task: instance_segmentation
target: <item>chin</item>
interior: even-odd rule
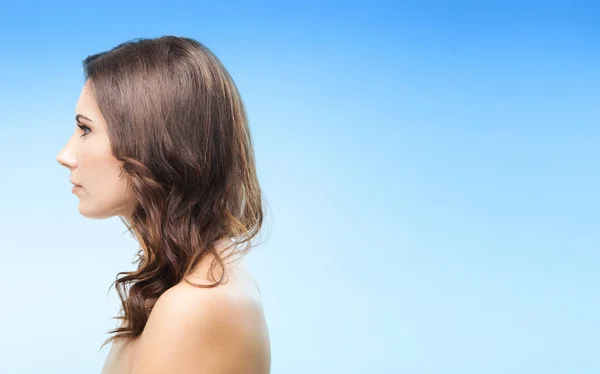
[[[78,210],[80,214],[84,217],[91,219],[105,219],[114,216],[111,212],[104,209],[94,209],[90,207],[84,206],[86,205],[80,203],[78,207]]]
[[[94,207],[88,206],[80,201],[78,208],[79,213],[83,216],[90,219],[105,219],[118,216],[122,216],[126,215],[125,209],[117,207],[110,209],[106,209],[106,207],[100,209],[96,206]]]
[[[79,211],[79,212],[83,217],[91,219],[103,219],[111,217],[106,215],[101,212],[100,212],[85,210],[80,208]]]

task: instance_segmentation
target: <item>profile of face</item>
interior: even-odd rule
[[[95,99],[88,82],[82,88],[76,108],[76,125],[74,133],[57,156],[57,161],[70,170],[70,180],[74,186],[72,191],[79,199],[78,211],[87,218],[101,219],[116,216],[128,216],[132,211],[135,200],[129,188],[125,177],[120,175],[121,162],[115,158],[112,152],[106,125]]]

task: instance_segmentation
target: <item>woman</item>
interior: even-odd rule
[[[115,282],[122,305],[118,318],[121,322],[104,344],[113,342],[102,371],[106,374],[223,373],[270,373],[270,343],[258,289],[242,258],[262,226],[263,216],[261,192],[257,179],[251,138],[243,105],[233,81],[218,59],[205,47],[193,39],[166,36],[154,39],[139,39],[123,43],[108,51],[89,56],[84,60],[85,82],[77,104],[75,132],[56,158],[58,162],[69,169],[74,193],[79,199],[79,213],[86,217],[98,219],[119,216],[140,245],[136,271],[119,273]]]

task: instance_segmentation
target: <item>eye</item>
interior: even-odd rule
[[[82,137],[88,134],[91,130],[88,126],[80,124],[77,124],[77,125],[84,133],[79,137]]]

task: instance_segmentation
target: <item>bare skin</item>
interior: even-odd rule
[[[270,343],[259,291],[253,278],[242,258],[234,258],[225,265],[227,283],[211,288],[197,288],[183,281],[168,290],[156,301],[144,330],[140,336],[132,340],[119,342],[112,345],[102,370],[102,374],[158,374],[175,373],[266,374],[270,372]],[[78,211],[85,217],[99,219],[117,216],[129,217],[134,205],[134,199],[127,187],[126,181],[119,177],[120,162],[112,155],[106,125],[87,82],[81,92],[76,109],[78,124],[73,135],[57,156],[57,161],[70,170],[72,184],[76,185],[73,192],[79,199]],[[209,273],[212,257],[208,256],[197,266],[187,280],[193,283],[206,284],[213,283]],[[232,247],[229,238],[218,243],[217,249],[227,254]],[[220,276],[218,265],[213,274],[218,280]]]
[[[101,374],[177,373],[270,373],[270,351],[268,333],[261,304],[260,295],[250,274],[241,260],[226,267],[228,282],[213,289],[199,289],[183,282],[170,289],[160,297],[155,305],[145,329],[141,336],[131,341],[112,344]],[[188,279],[194,283],[209,283],[206,261],[199,270]]]

